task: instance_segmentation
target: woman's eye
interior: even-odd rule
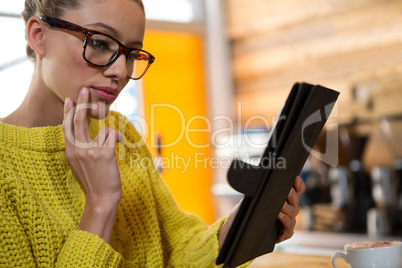
[[[91,38],[90,46],[94,49],[98,50],[109,51],[110,51],[110,43],[105,40],[99,39],[95,39]]]

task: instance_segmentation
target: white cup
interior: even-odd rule
[[[383,241],[374,241],[370,242],[360,242],[348,244],[345,245],[345,249],[346,253],[338,252],[333,255],[331,260],[333,267],[338,268],[334,261],[339,257],[343,258],[348,264],[349,262],[351,268],[402,268],[402,242],[398,241],[389,242]]]

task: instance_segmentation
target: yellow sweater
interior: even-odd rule
[[[209,227],[197,216],[185,213],[178,208],[151,161],[151,155],[133,126],[126,118],[112,111],[106,121],[91,120],[89,124],[90,134],[94,138],[101,127],[106,126],[119,130],[125,137],[125,141],[115,148],[122,180],[123,198],[118,209],[110,245],[96,235],[78,229],[85,202],[85,197],[79,185],[72,174],[64,154],[64,143],[62,126],[34,128],[24,128],[0,123],[0,267],[174,267],[214,267],[218,251],[217,233],[224,219]]]

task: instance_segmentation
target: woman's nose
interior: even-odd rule
[[[107,76],[112,76],[118,79],[123,79],[127,78],[127,71],[126,56],[123,54],[122,54],[118,56],[118,57],[111,65],[107,66],[103,72],[104,75]]]

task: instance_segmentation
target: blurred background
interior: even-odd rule
[[[362,234],[354,239],[381,236],[397,238],[402,235],[402,2],[396,0],[144,0],[148,22],[144,48],[157,58],[142,81],[129,83],[113,107],[131,119],[148,143],[163,177],[181,208],[198,215],[209,224],[228,213],[232,206],[243,197],[226,184],[226,172],[234,156],[254,162],[258,160],[268,139],[269,132],[293,84],[302,81],[325,86],[341,92],[339,100],[314,149],[320,153],[310,157],[301,174],[307,187],[300,199],[301,211],[296,229],[307,233],[323,232],[330,234]],[[34,65],[25,58],[24,24],[20,16],[25,1],[15,0],[1,3],[0,12],[0,28],[3,36],[0,45],[0,76],[2,95],[0,99],[0,119],[18,107],[26,93]],[[325,161],[318,155],[331,155],[330,161]]]

